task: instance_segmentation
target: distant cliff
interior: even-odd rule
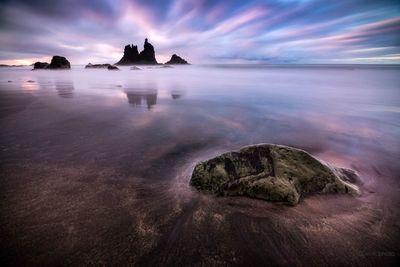
[[[149,43],[147,38],[146,37],[144,44],[144,50],[139,53],[136,45],[126,45],[124,49],[124,54],[120,61],[115,64],[116,65],[124,65],[145,64],[158,64],[156,59],[155,56],[155,51],[153,46]]]

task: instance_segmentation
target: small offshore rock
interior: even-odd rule
[[[172,64],[170,65],[177,64],[189,64],[188,62],[179,56],[175,54],[174,53],[171,57],[171,59],[167,62],[164,64]]]
[[[106,68],[109,70],[119,70],[119,68],[113,65],[110,65]]]
[[[34,65],[34,69],[47,69],[49,65],[49,63],[45,62],[35,62]]]
[[[102,69],[109,68],[107,67],[112,65],[110,64],[93,64],[89,63],[84,67],[87,68]]]

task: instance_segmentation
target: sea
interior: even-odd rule
[[[158,66],[140,66],[138,71],[122,65],[118,71],[103,69],[85,69],[84,65],[73,65],[71,70],[32,70],[32,67],[0,67],[0,261],[8,265],[28,266],[33,265],[200,266],[392,266],[400,259],[400,65],[230,65],[216,64],[211,65]],[[262,143],[282,144],[302,149],[334,166],[350,168],[358,173],[357,185],[362,192],[360,197],[332,194],[312,194],[303,196],[299,204],[294,207],[242,197],[218,197],[195,191],[189,184],[191,173],[196,163],[244,146]]]

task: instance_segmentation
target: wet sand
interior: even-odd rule
[[[326,80],[315,80],[315,70],[287,71],[286,76],[277,77],[272,73],[229,70],[199,69],[172,70],[143,70],[151,74],[137,74],[129,80],[123,75],[134,75],[126,69],[117,74],[106,73],[107,78],[96,78],[99,72],[71,73],[22,72],[12,77],[13,83],[7,83],[9,72],[1,72],[0,111],[0,235],[1,261],[3,266],[60,265],[209,266],[350,266],[394,266],[399,259],[400,222],[399,107],[399,93],[396,87],[398,70],[372,70],[380,75],[371,77],[371,70],[328,70],[318,74]],[[360,175],[358,182],[363,196],[356,198],[345,195],[308,195],[295,207],[238,197],[217,198],[194,191],[188,185],[191,172],[196,162],[242,146],[263,142],[277,143],[299,147],[335,165],[355,169]],[[334,80],[337,87],[347,84],[353,91],[344,90],[330,91]],[[292,79],[301,79],[295,84],[303,89],[295,91],[283,84],[293,85]],[[200,82],[208,70],[210,82]],[[243,87],[251,80],[254,84],[250,89]],[[387,90],[378,89],[377,84],[385,84]],[[229,82],[226,76],[233,77],[231,71],[237,76]],[[269,83],[265,85],[265,74]]]

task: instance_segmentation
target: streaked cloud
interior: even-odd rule
[[[49,1],[7,0],[1,1],[0,22],[0,61],[4,63],[25,62],[31,59],[48,57],[55,54],[67,56],[73,64],[85,64],[89,62],[105,62],[114,63],[121,57],[124,45],[128,43],[134,43],[142,46],[144,38],[148,37],[155,47],[159,61],[165,61],[172,53],[176,53],[195,63],[228,62],[299,63],[400,63],[400,5],[398,1],[347,0],[343,1],[307,0],[235,1],[187,0],[123,0]]]

